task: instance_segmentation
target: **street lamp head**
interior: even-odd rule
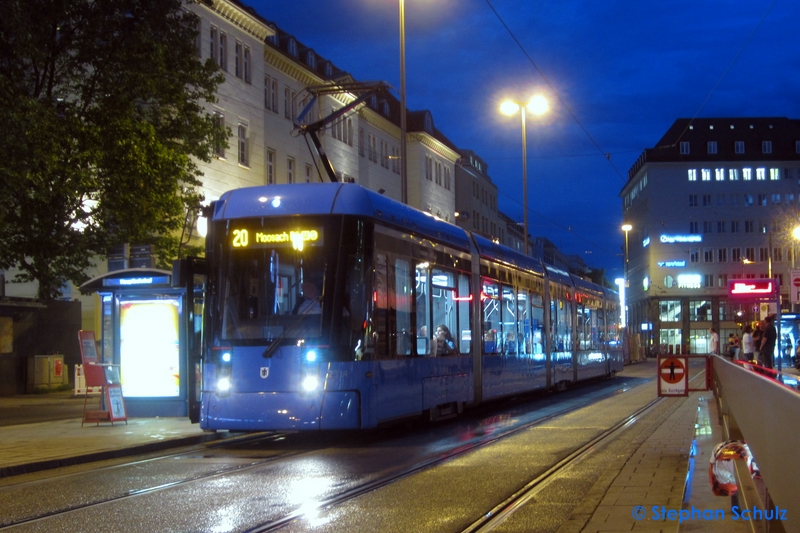
[[[626,232],[632,230],[632,225],[626,223],[621,226],[621,229]]]
[[[792,236],[797,240],[800,240],[800,226],[795,226],[792,232]]]
[[[519,111],[520,107],[517,103],[509,100],[501,102],[500,108],[500,112],[506,115],[514,115]]]
[[[540,115],[546,113],[549,109],[549,105],[547,100],[543,96],[539,95],[536,95],[532,97],[527,106],[527,109],[532,113],[536,115]]]

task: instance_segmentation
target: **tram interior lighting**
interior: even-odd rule
[[[217,382],[217,388],[219,392],[226,392],[230,390],[231,386],[229,378],[220,378]]]
[[[222,354],[222,358],[221,356],[222,361],[227,363],[231,361],[231,354],[228,352],[226,352]]]

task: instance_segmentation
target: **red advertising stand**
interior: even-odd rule
[[[100,422],[111,422],[124,420],[127,425],[127,418],[121,386],[119,383],[118,374],[113,367],[115,365],[104,365],[98,360],[96,339],[93,331],[81,330],[79,334],[79,340],[86,387],[84,403],[82,425],[86,422],[95,422],[98,426]],[[101,387],[102,391],[101,397],[105,402],[106,409],[94,410],[87,411],[86,407],[89,391],[93,387]]]

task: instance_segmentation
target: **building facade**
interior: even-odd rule
[[[788,309],[788,273],[796,263],[797,242],[792,238],[792,230],[800,219],[800,120],[781,118],[708,118],[677,120],[654,147],[645,150],[629,172],[628,181],[620,193],[623,204],[623,220],[630,225],[627,249],[627,280],[628,324],[631,334],[639,335],[641,344],[648,353],[668,349],[707,353],[708,329],[714,326],[724,343],[730,333],[741,333],[740,324],[759,318],[766,310],[728,297],[728,282],[732,280],[774,278],[780,282],[782,309]]]

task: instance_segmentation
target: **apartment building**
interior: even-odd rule
[[[773,278],[781,282],[782,308],[788,308],[788,270],[796,264],[797,243],[792,237],[792,229],[800,220],[800,120],[773,117],[769,118],[724,118],[678,119],[653,148],[647,148],[629,171],[628,181],[621,192],[624,222],[633,226],[628,235],[627,294],[630,332],[641,336],[642,344],[652,351],[662,345],[705,352],[709,327],[714,327],[724,340],[731,332],[740,332],[737,321],[759,318],[751,305],[728,299],[729,280]]]

